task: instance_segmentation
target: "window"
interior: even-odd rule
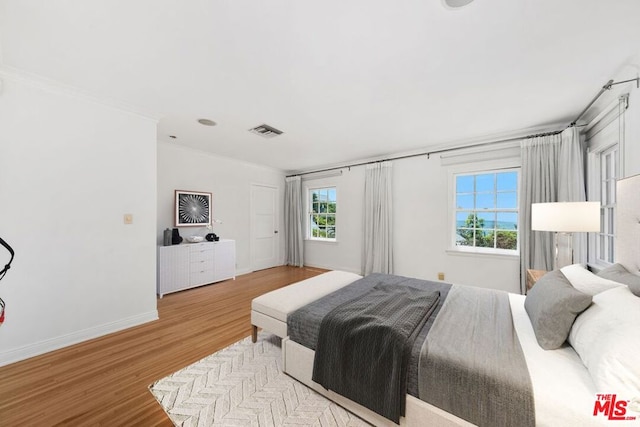
[[[308,206],[309,206],[307,235],[309,239],[315,240],[336,241],[336,223],[337,201],[337,192],[335,187],[327,187],[325,188],[319,188],[309,189],[309,193]]]
[[[518,169],[510,169],[509,170],[493,171],[474,174],[458,174],[454,176],[455,192],[455,246],[462,250],[471,248],[480,252],[484,251],[494,253],[518,253]]]
[[[616,200],[616,180],[619,174],[618,146],[617,144],[601,152],[599,156],[600,182],[599,181],[601,206],[601,232],[596,234],[596,256],[598,262],[610,263],[614,263],[614,228]]]

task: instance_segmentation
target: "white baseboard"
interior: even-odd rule
[[[3,366],[66,347],[75,344],[92,339],[155,320],[159,319],[157,309],[149,312],[90,328],[71,333],[7,351],[0,352],[0,366]]]
[[[305,267],[315,268],[329,270],[336,270],[348,272],[360,275],[362,275],[362,272],[350,268],[344,267],[340,267],[324,265],[316,264],[309,264],[305,263],[304,266]]]

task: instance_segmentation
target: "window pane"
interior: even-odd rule
[[[502,193],[497,193],[497,208],[506,208],[513,209],[517,208],[517,192],[504,192]]]
[[[318,212],[322,213],[326,213],[328,207],[326,202],[320,202],[318,208]]]
[[[476,194],[476,209],[495,209],[495,193],[482,193],[480,194]]]
[[[494,233],[491,231],[486,231],[476,230],[476,247],[487,247],[494,248]]]
[[[615,204],[616,202],[616,184],[615,177],[611,177],[613,178],[609,181],[609,203],[611,204]]]
[[[461,246],[474,246],[474,229],[466,229],[458,228],[456,232],[456,245]]]
[[[497,212],[497,224],[496,228],[504,230],[517,230],[518,218],[518,214],[509,212]]]
[[[457,195],[456,199],[456,203],[457,209],[472,209],[474,204],[474,198],[473,194],[466,194],[464,195]]]
[[[489,213],[478,213],[477,216],[477,223],[476,227],[479,228],[495,228],[495,214],[496,213],[493,212]]]
[[[326,215],[325,220],[327,225],[335,226],[335,215]]]
[[[462,211],[464,212],[457,212],[456,215],[456,225],[457,227],[461,227],[474,228],[475,226],[475,216],[472,212],[466,211]]]
[[[500,191],[517,190],[517,172],[504,172],[497,174],[497,190]]]
[[[496,234],[496,247],[500,249],[504,249],[515,250],[517,249],[517,231],[498,231]]]
[[[328,201],[332,202],[336,202],[336,189],[334,188],[330,188],[332,189],[328,189]]]
[[[495,178],[495,174],[484,174],[480,175],[476,175],[476,187],[475,192],[484,192],[491,191],[491,192],[495,191],[494,182]]]
[[[608,234],[613,234],[614,232],[613,228],[614,226],[614,213],[613,208],[607,208],[607,215],[608,219],[607,223],[606,232]]]
[[[605,237],[602,235],[598,235],[600,259],[605,260],[606,256],[605,253]]]
[[[464,176],[456,176],[456,193],[471,193],[475,190],[473,186],[474,176],[472,175],[468,175]]]
[[[336,203],[329,203],[328,206],[328,213],[336,213],[336,207],[337,207]]]
[[[328,239],[329,238],[335,238],[335,227],[327,227],[326,234]]]
[[[614,240],[613,236],[609,237],[608,236],[609,242],[609,252],[608,261],[611,263],[613,263],[615,258],[614,255],[615,255],[614,250],[615,252],[614,245]]]

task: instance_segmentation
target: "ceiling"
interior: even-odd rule
[[[158,139],[291,172],[468,142],[540,129],[556,129],[571,122],[610,77],[636,78],[640,51],[640,0],[476,0],[464,8],[449,9],[439,0],[262,0],[0,0],[1,69],[40,76],[159,118]],[[247,129],[265,123],[285,132],[269,140],[251,133]],[[218,126],[206,127],[196,122],[202,117],[216,121]]]

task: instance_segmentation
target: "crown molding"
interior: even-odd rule
[[[116,99],[100,97],[93,94],[88,91],[47,78],[42,76],[5,65],[0,65],[0,79],[16,82],[22,84],[45,91],[78,99],[83,101],[92,103],[139,116],[143,118],[151,120],[157,123],[161,117],[159,114]]]

